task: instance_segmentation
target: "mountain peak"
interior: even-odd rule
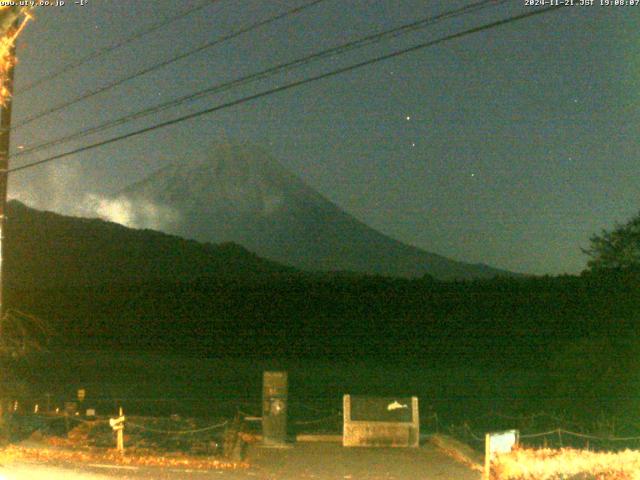
[[[275,212],[282,206],[286,190],[293,188],[300,189],[302,182],[290,173],[276,160],[258,147],[250,145],[238,145],[230,143],[220,143],[212,146],[204,157],[186,162],[175,163],[157,172],[146,179],[127,188],[118,197],[128,199],[133,205],[144,203],[152,197],[154,204],[164,204],[170,208],[178,204],[180,211],[194,207],[205,208],[208,215],[225,215],[231,211],[243,215],[250,214],[267,216]],[[163,190],[163,198],[157,198]]]
[[[289,171],[264,150],[256,146],[224,142],[212,145],[203,157],[173,164],[122,191],[115,200],[127,206],[138,221],[138,226],[157,228],[165,232],[204,242],[234,242],[265,258],[308,270],[331,271],[347,271],[397,276],[419,277],[429,274],[442,279],[492,276],[502,272],[489,268],[456,262],[402,243],[370,228],[336,206]],[[163,212],[164,221],[158,221],[157,212]]]

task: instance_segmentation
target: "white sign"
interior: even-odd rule
[[[108,421],[113,430],[120,430],[124,429],[124,423],[125,419],[124,415],[117,418],[112,418]]]
[[[400,409],[407,409],[409,408],[408,405],[404,404],[400,404],[397,400],[395,400],[387,406],[387,409],[388,411],[392,411]]]
[[[518,442],[518,430],[510,430],[508,431],[491,433],[489,434],[490,438],[489,445],[490,446],[489,453],[492,454],[509,453],[512,449]]]

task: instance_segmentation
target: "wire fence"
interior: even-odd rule
[[[130,421],[126,423],[127,427],[131,427],[155,433],[165,434],[172,435],[184,435],[200,433],[207,432],[214,430],[221,430],[229,424],[229,421],[226,421],[200,428],[196,429],[182,430],[166,430],[150,427]]]
[[[611,421],[607,426],[615,431],[601,432],[590,431],[578,422],[574,420],[567,420],[556,414],[542,412],[529,415],[508,415],[495,412],[491,412],[477,418],[476,422],[483,427],[472,427],[472,422],[465,421],[460,424],[447,426],[446,432],[453,437],[467,443],[479,451],[484,451],[485,433],[511,429],[519,429],[519,440],[521,445],[531,447],[563,448],[568,447],[595,450],[613,450],[631,448],[640,448],[640,429],[635,425]],[[544,420],[544,424],[548,425],[552,421],[557,423],[551,427],[543,428],[536,428],[535,420]],[[490,422],[491,418],[499,418],[503,422]]]
[[[257,398],[236,398],[224,396],[215,398],[188,397],[154,398],[94,398],[81,402],[47,401],[56,404],[72,404],[74,408],[92,405],[91,412],[99,412],[100,416],[91,418],[81,411],[70,411],[49,405],[47,411],[35,414],[34,425],[63,421],[70,425],[81,424],[93,425],[108,424],[109,416],[116,416],[119,407],[123,406],[127,415],[126,429],[130,432],[134,432],[172,436],[203,435],[223,431],[228,427],[232,418],[239,416],[245,421],[245,428],[253,433],[259,433],[262,416],[262,400]],[[421,419],[421,434],[426,435],[443,432],[468,444],[480,451],[484,449],[485,433],[517,428],[522,445],[534,447],[567,447],[601,449],[640,448],[640,426],[617,418],[595,417],[588,423],[561,413],[539,412],[528,414],[517,414],[492,411],[476,416],[473,420],[454,421],[445,413],[442,417],[425,403]],[[301,400],[293,398],[289,400],[287,413],[290,434],[304,433],[341,433],[343,421],[341,399],[313,398]],[[32,401],[21,404],[22,413],[16,401],[13,405],[16,415],[29,413],[34,417]],[[31,412],[24,412],[28,408],[32,408]]]

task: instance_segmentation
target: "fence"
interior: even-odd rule
[[[592,450],[615,450],[629,448],[640,448],[640,429],[637,425],[619,423],[611,421],[606,427],[609,432],[596,432],[590,431],[574,420],[567,420],[557,415],[543,412],[523,416],[509,415],[492,412],[476,419],[476,428],[472,427],[472,422],[464,422],[458,425],[450,425],[446,427],[447,433],[470,445],[479,451],[483,451],[485,439],[484,433],[488,431],[498,431],[516,427],[520,432],[519,438],[521,446],[542,447],[561,448],[565,447],[584,448]],[[540,424],[540,428],[535,427]]]
[[[527,415],[511,415],[498,412],[489,412],[466,421],[450,421],[446,414],[441,416],[426,405],[420,416],[420,430],[423,435],[444,432],[470,445],[480,451],[484,450],[484,432],[517,428],[520,432],[521,443],[530,446],[567,447],[599,449],[640,448],[640,429],[637,425],[625,424],[620,420],[601,418],[587,426],[579,421],[556,413],[539,412]],[[224,430],[225,423],[237,415],[253,420],[259,420],[261,416],[261,399],[235,396],[146,398],[124,397],[102,397],[94,398],[89,396],[82,401],[74,400],[79,412],[66,417],[56,417],[58,421],[77,422],[81,421],[86,408],[94,408],[99,418],[115,417],[120,405],[130,415],[142,418],[168,419],[166,425],[132,420],[128,424],[129,431],[155,433],[174,437],[203,434],[210,430]],[[333,398],[312,397],[303,399],[289,399],[288,415],[291,434],[307,433],[338,434],[342,432],[342,405],[339,397]],[[3,408],[4,412],[33,413],[37,406],[39,413],[65,413],[64,404],[68,397],[43,396],[35,399],[8,402]],[[259,433],[260,422],[248,422],[245,428],[250,432]],[[197,423],[188,428],[176,419],[195,419]]]

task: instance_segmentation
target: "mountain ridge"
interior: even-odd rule
[[[204,276],[233,277],[250,277],[297,273],[295,269],[260,258],[243,247],[229,242],[217,245],[202,243],[147,229],[132,229],[116,223],[94,218],[79,218],[31,208],[15,200],[8,202],[5,250],[5,276],[7,285],[13,288],[38,287],[38,288],[77,285],[91,285],[117,283],[141,283],[151,281],[190,281]]]
[[[481,264],[472,264],[449,259],[396,240],[372,228],[346,212],[306,184],[263,150],[253,146],[230,144],[215,144],[205,159],[172,164],[125,188],[115,197],[115,201],[125,202],[132,210],[135,221],[142,225],[158,225],[157,219],[148,216],[155,209],[170,213],[160,227],[162,231],[203,242],[235,242],[264,258],[307,271],[348,271],[370,274],[415,278],[426,274],[444,280],[491,277],[497,275],[520,275]]]

